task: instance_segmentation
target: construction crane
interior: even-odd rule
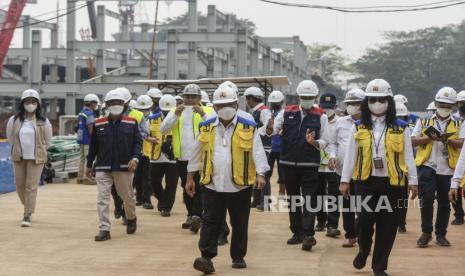
[[[0,24],[0,77],[2,76],[3,66],[3,61],[6,56],[17,25],[20,20],[22,12],[28,0],[11,0],[8,11],[5,18],[4,22]]]

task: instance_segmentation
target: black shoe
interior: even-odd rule
[[[118,219],[122,217],[123,213],[121,209],[120,208],[116,208],[114,211],[115,220],[116,219]]]
[[[232,263],[232,268],[239,269],[243,269],[247,267],[247,265],[244,259],[236,259],[238,260],[233,260]]]
[[[260,204],[256,206],[256,209],[259,211],[264,212],[264,205],[262,204]]]
[[[103,241],[110,240],[111,238],[111,236],[109,231],[99,231],[98,235],[95,236],[95,241]]]
[[[161,216],[164,217],[170,217],[171,215],[169,210],[161,210]]]
[[[390,276],[384,271],[373,271],[374,276]]]
[[[326,235],[327,237],[336,238],[336,237],[341,235],[341,233],[338,229],[330,227],[328,227],[326,233]]]
[[[253,201],[252,202],[250,206],[252,208],[256,208],[259,204],[257,202]]]
[[[142,206],[144,203],[140,201],[136,201],[136,206]]]
[[[321,232],[325,230],[325,226],[324,223],[322,223],[318,222],[314,229],[316,232]]]
[[[134,234],[136,232],[137,228],[137,218],[132,219],[134,220],[127,220],[127,228],[126,230],[127,234]]]
[[[398,226],[398,233],[403,234],[407,232],[405,225],[401,226]]]
[[[198,257],[200,258],[196,258],[193,265],[194,269],[195,269],[204,273],[205,274],[211,274],[215,272],[215,270],[212,261],[209,259],[204,258],[202,257]]]
[[[222,246],[227,244],[228,242],[228,241],[227,237],[224,237],[222,236],[218,238],[218,246]]]
[[[311,251],[312,248],[315,244],[316,246],[316,241],[314,237],[312,236],[308,236],[304,238],[302,242],[302,250],[307,251]]]
[[[190,227],[190,231],[194,233],[195,234],[197,234],[201,226],[201,218],[197,216],[192,216],[192,221]]]
[[[302,235],[298,234],[293,234],[293,236],[289,239],[287,240],[287,244],[290,245],[294,245],[302,243],[303,239]]]
[[[188,216],[186,220],[182,225],[182,229],[189,229],[191,225],[192,221],[192,217],[190,216]]]
[[[365,260],[359,252],[355,258],[354,258],[353,262],[353,266],[357,269],[359,270],[365,267],[366,265],[366,258]]]
[[[451,223],[451,225],[463,225],[464,223],[464,219],[454,219]]]
[[[424,248],[428,246],[428,244],[432,239],[432,238],[431,234],[427,233],[422,233],[422,234],[418,240],[417,241],[417,247]]]
[[[440,235],[442,236],[437,236],[436,239],[436,244],[440,246],[450,246],[450,242],[446,239],[445,235]]]
[[[150,209],[148,210],[154,209],[154,206],[151,204],[153,203],[147,202],[143,204],[143,208],[146,209]]]

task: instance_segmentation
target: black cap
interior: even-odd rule
[[[337,104],[337,100],[335,95],[331,93],[324,93],[326,94],[321,95],[319,102],[320,107],[324,109],[329,108],[329,109],[333,109],[336,105]]]

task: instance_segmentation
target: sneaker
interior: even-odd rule
[[[353,264],[354,268],[359,269],[357,270],[363,269],[366,265],[366,261],[360,253],[359,252],[355,258],[354,257]]]
[[[190,231],[194,233],[195,234],[197,234],[201,226],[201,218],[197,216],[192,216],[192,221],[190,227]]]
[[[211,274],[215,272],[215,270],[212,261],[209,259],[201,257],[197,258],[196,258],[193,265],[194,269],[195,269],[204,273],[205,274]]]
[[[374,276],[388,276],[388,274],[384,271],[373,271]]]
[[[350,248],[355,246],[357,242],[357,239],[345,239],[343,242],[342,247],[346,248]]]
[[[287,244],[290,245],[294,245],[302,243],[303,239],[302,235],[298,234],[293,234],[293,236],[289,239],[287,240]]]
[[[450,242],[446,239],[445,235],[441,235],[436,237],[436,244],[440,246],[444,246],[446,247],[450,246]]]
[[[148,202],[146,202],[143,204],[143,208],[145,209],[149,209],[150,210],[154,209],[154,205],[153,207],[152,203]]]
[[[169,210],[161,210],[161,216],[164,217],[170,217],[171,215]]]
[[[454,219],[451,223],[451,225],[463,225],[464,223],[464,219]]]
[[[189,229],[191,225],[192,221],[192,217],[191,216],[187,216],[186,220],[182,225],[182,229]]]
[[[422,234],[418,240],[417,241],[417,246],[421,248],[424,248],[428,246],[428,244],[432,239],[432,235],[429,233],[422,233]]]
[[[312,236],[308,236],[304,238],[302,242],[302,250],[307,251],[311,251],[312,247],[316,245],[316,241],[314,237]]]
[[[405,225],[401,225],[403,226],[398,226],[398,233],[403,234],[407,232]]]
[[[318,222],[314,229],[316,232],[321,232],[325,230],[325,226],[324,223],[322,223]]]
[[[99,231],[99,233],[94,237],[95,241],[103,241],[110,240],[111,238],[110,232],[108,231]]]
[[[341,235],[341,234],[340,230],[336,229],[337,228],[328,227],[326,232],[326,236],[328,237],[335,238]]]
[[[244,259],[237,259],[232,261],[232,268],[239,269],[243,269],[247,267],[247,265]]]
[[[129,220],[128,218],[127,222],[127,226],[126,230],[127,234],[134,234],[136,232],[137,228],[137,218],[132,219],[134,220]]]
[[[21,223],[21,227],[31,227],[31,217],[26,215],[25,215],[22,220]]]

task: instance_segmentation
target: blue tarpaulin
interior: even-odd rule
[[[12,165],[11,156],[11,150],[10,145],[6,142],[0,140],[0,194],[3,193],[14,192],[15,190],[14,174]]]

